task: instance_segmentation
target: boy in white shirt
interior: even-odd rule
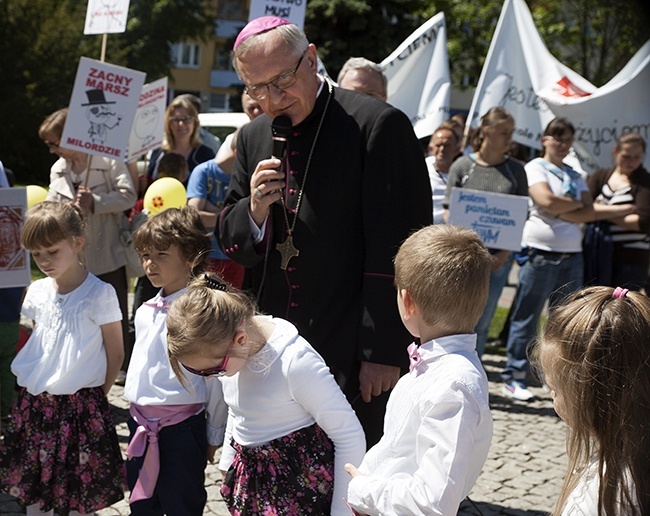
[[[399,380],[388,401],[382,440],[367,452],[359,468],[347,463],[346,469],[353,478],[348,487],[348,503],[359,514],[388,515],[456,514],[461,501],[466,497],[478,477],[488,453],[492,435],[492,420],[488,403],[488,381],[476,352],[476,335],[473,331],[487,301],[491,256],[475,232],[452,226],[434,225],[418,230],[403,243],[395,259],[395,284],[398,292],[397,301],[404,325],[422,344],[418,347],[414,342],[409,347],[411,370]]]

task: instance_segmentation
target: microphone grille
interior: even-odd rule
[[[279,115],[273,119],[271,126],[273,136],[281,137],[285,138],[288,137],[291,131],[292,127],[291,119],[285,115]]]

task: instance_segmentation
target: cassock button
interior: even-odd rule
[[[288,272],[292,272],[296,270],[295,267],[288,267],[287,270]]]
[[[292,152],[291,150],[291,155],[294,156],[298,155],[299,153],[299,151],[297,151],[293,150]]]
[[[290,190],[289,188],[289,192],[292,196],[293,195],[296,193],[296,190],[292,188]]]
[[[296,174],[295,170],[290,170],[290,175],[294,175]]]
[[[234,246],[234,250],[238,250],[239,248],[238,244],[235,244]]]
[[[297,307],[298,305],[297,303],[293,302],[291,302],[290,305],[292,307]]]
[[[294,131],[293,136],[296,137],[300,136],[300,132]]]
[[[296,290],[300,288],[299,285],[291,285],[291,289]]]
[[[295,214],[296,213],[296,209],[290,208],[292,209],[287,210],[292,214]]]

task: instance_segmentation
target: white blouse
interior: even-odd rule
[[[125,382],[124,395],[128,401],[142,406],[183,405],[203,403],[208,413],[208,439],[211,445],[221,444],[224,434],[227,414],[220,389],[210,389],[210,401],[208,401],[208,391],[205,378],[189,373],[185,374],[190,386],[186,389],[172,370],[167,351],[167,331],[166,326],[167,310],[164,306],[168,306],[187,289],[182,289],[166,297],[162,297],[162,290],[152,299],[144,303],[137,309],[135,317],[135,330],[136,338]]]
[[[460,503],[468,494],[479,475],[488,453],[492,436],[492,421],[488,401],[488,380],[475,350],[476,334],[464,334],[445,337],[422,344],[419,349],[421,358],[420,373],[412,372],[401,377],[391,394],[387,405],[383,438],[369,450],[358,468],[362,474],[351,480],[348,491],[348,502],[362,514],[389,516],[426,515],[456,515]]]
[[[57,294],[53,279],[45,278],[35,281],[29,286],[21,311],[24,316],[35,321],[34,330],[26,344],[14,359],[11,368],[20,386],[25,387],[33,396],[46,392],[55,395],[71,395],[83,388],[102,386],[105,382],[107,362],[101,329],[102,325],[122,320],[115,288],[89,273],[81,285],[67,294]]]
[[[362,459],[365,449],[365,438],[360,423],[322,358],[298,332],[292,324],[282,319],[272,318],[275,328],[271,337],[262,349],[248,359],[245,366],[236,374],[231,377],[221,377],[225,402],[230,409],[225,444],[230,444],[230,435],[238,443],[244,446],[260,445],[316,423],[322,428],[334,444],[335,452],[335,476],[332,509],[332,514],[349,515],[350,511],[344,501],[350,478],[343,467],[347,461],[357,465]],[[219,468],[226,471],[232,462],[235,453],[232,447],[224,445]]]

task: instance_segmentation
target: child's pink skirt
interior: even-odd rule
[[[254,447],[244,447],[233,441],[232,445],[237,453],[221,488],[221,493],[232,515],[259,515],[330,514],[334,479],[334,448],[332,442],[318,425],[315,424],[274,440],[266,445]]]
[[[113,504],[124,497],[125,482],[124,465],[109,404],[100,387],[83,389],[72,395],[52,395],[45,393],[35,396],[28,393],[26,389],[21,389],[14,404],[11,421],[7,427],[4,440],[0,446],[0,491],[16,497],[25,505],[39,503],[42,511],[54,510],[62,515],[74,510],[83,513],[90,513]]]

